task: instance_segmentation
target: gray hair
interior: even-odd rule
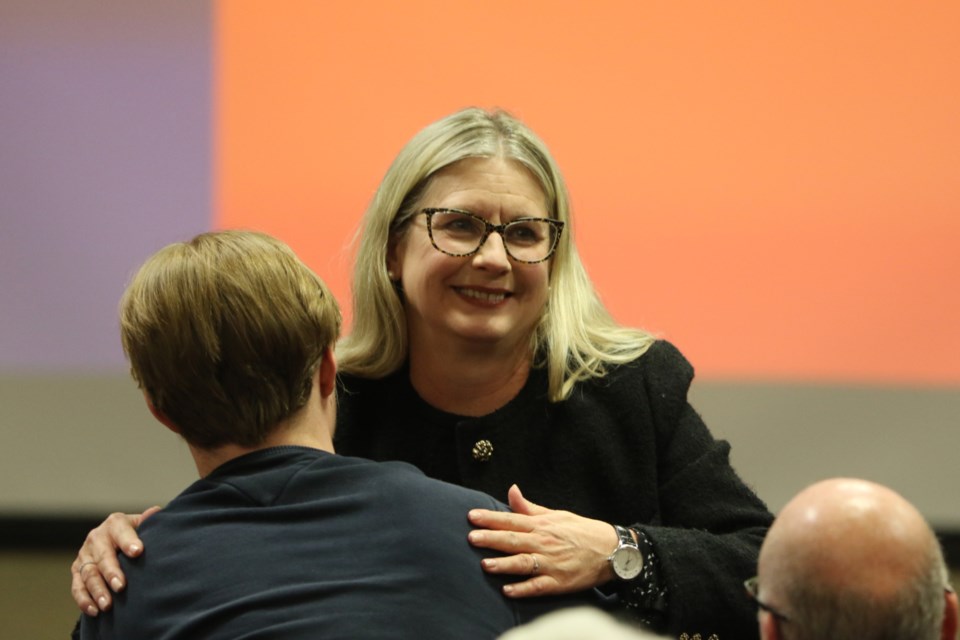
[[[925,554],[918,558],[916,576],[902,584],[893,597],[880,600],[868,590],[850,590],[838,593],[817,583],[814,576],[792,581],[783,588],[787,604],[783,606],[790,615],[790,621],[782,624],[780,629],[783,640],[820,640],[827,638],[838,640],[939,640],[945,607],[944,591],[948,574],[940,546],[934,541]]]

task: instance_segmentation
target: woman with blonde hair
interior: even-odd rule
[[[426,127],[405,146],[388,170],[363,220],[353,282],[353,331],[337,348],[341,373],[335,446],[338,454],[411,462],[430,476],[507,498],[514,513],[472,511],[470,543],[504,553],[482,566],[488,572],[521,576],[504,590],[507,597],[522,598],[600,587],[640,621],[661,632],[742,639],[758,637],[755,613],[741,586],[755,571],[757,552],[773,516],[728,464],[729,444],[714,439],[687,399],[693,368],[673,346],[640,330],[619,326],[600,301],[573,246],[568,195],[560,173],[544,143],[525,125],[505,112],[466,108]],[[109,595],[104,578],[123,588],[113,549],[137,545],[134,516],[115,517],[90,534],[74,565],[74,595],[82,609]]]

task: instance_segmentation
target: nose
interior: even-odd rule
[[[484,268],[493,270],[506,271],[511,268],[510,262],[503,239],[499,232],[492,232],[485,240],[477,252],[472,257],[473,265],[478,268]]]

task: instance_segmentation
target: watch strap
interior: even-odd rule
[[[618,535],[619,541],[617,549],[627,546],[639,548],[637,543],[630,529],[619,525],[613,525],[614,528]]]

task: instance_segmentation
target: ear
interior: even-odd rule
[[[317,370],[317,375],[319,379],[319,385],[321,398],[327,398],[335,391],[336,385],[336,377],[337,367],[335,357],[332,348],[328,347],[324,351]]]
[[[958,605],[958,598],[956,593],[948,590],[945,594],[946,603],[941,631],[941,640],[954,640],[957,636],[958,625],[960,625],[960,605]]]
[[[386,267],[391,281],[396,282],[400,281],[402,277],[402,260],[403,254],[402,239],[395,234],[391,234],[388,243],[387,250]]]
[[[778,623],[776,619],[773,615],[766,611],[761,610],[758,617],[760,629],[761,640],[780,640],[780,637]]]
[[[175,433],[179,435],[181,430],[161,411],[155,406],[150,398],[144,390],[143,394],[148,408],[155,419]]]

